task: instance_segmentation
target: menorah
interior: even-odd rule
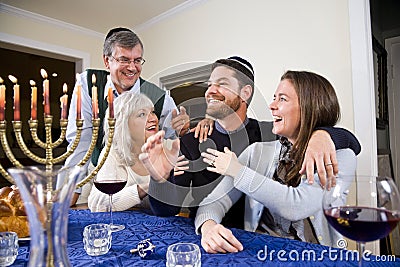
[[[43,68],[40,73],[44,79],[43,86],[45,139],[43,142],[38,136],[37,103],[37,91],[34,80],[30,82],[32,87],[31,104],[31,117],[28,123],[32,139],[37,146],[45,150],[45,157],[41,157],[33,153],[24,141],[22,133],[22,122],[20,118],[19,86],[15,77],[9,74],[9,79],[14,83],[14,118],[12,124],[18,146],[27,157],[43,166],[25,168],[15,157],[8,143],[6,134],[7,124],[5,117],[5,94],[6,88],[3,84],[3,79],[0,78],[0,139],[2,147],[7,157],[16,168],[9,170],[10,174],[0,165],[0,174],[12,183],[16,183],[21,193],[28,215],[31,237],[30,266],[70,266],[66,250],[68,211],[73,191],[77,187],[81,187],[90,181],[98,172],[103,165],[109,153],[114,133],[115,121],[113,114],[113,106],[111,88],[109,88],[108,98],[110,113],[108,120],[109,133],[105,148],[105,156],[101,158],[96,167],[83,179],[76,185],[77,180],[82,177],[82,168],[91,157],[96,145],[101,121],[98,117],[97,86],[92,87],[92,105],[93,109],[92,126],[92,138],[89,148],[81,161],[75,167],[67,168],[61,168],[54,165],[62,162],[74,152],[80,141],[84,121],[81,117],[81,82],[77,74],[77,96],[76,137],[66,152],[55,158],[53,154],[54,149],[61,145],[65,139],[68,124],[67,111],[68,97],[66,93],[68,87],[64,84],[64,95],[60,98],[61,104],[61,110],[60,127],[61,133],[57,140],[53,142],[52,137],[52,131],[53,117],[50,112],[49,83],[46,72]],[[92,79],[93,86],[96,84],[96,78],[93,74]],[[57,179],[63,179],[63,183],[57,185]]]

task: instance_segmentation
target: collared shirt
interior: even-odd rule
[[[246,116],[244,121],[243,122],[238,128],[233,131],[228,131],[224,128],[223,127],[218,121],[219,120],[215,120],[215,129],[221,133],[226,134],[233,134],[240,131],[244,128],[245,128],[249,121],[248,117]]]
[[[87,71],[80,73],[81,86],[82,84],[81,97],[82,102],[81,115],[83,120],[83,124],[80,141],[74,152],[66,159],[65,166],[73,166],[78,164],[84,156],[90,145],[92,137],[92,100],[89,94],[87,79]],[[159,121],[160,129],[165,130],[166,134],[165,133],[166,138],[173,138],[177,136],[171,125],[171,111],[176,108],[175,102],[170,95],[165,94],[163,109]],[[68,118],[68,123],[66,135],[66,138],[69,143],[68,150],[70,148],[76,136],[77,127],[76,126],[76,103],[77,101],[76,86],[75,86],[71,101]],[[138,79],[131,89],[136,92],[140,92],[140,79]],[[108,81],[104,89],[105,90],[111,86],[112,89],[116,91],[114,84],[110,81]],[[86,170],[90,161],[90,159],[84,166],[85,170]],[[107,97],[107,92],[104,90],[104,96]],[[77,188],[76,192],[80,192],[81,190]]]

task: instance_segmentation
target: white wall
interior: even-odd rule
[[[271,0],[211,0],[201,1],[190,9],[164,20],[160,23],[143,29],[138,33],[144,41],[146,64],[142,75],[157,83],[158,77],[204,62],[212,62],[219,58],[238,54],[248,59],[254,65],[257,89],[256,95],[250,107],[253,112],[251,116],[260,119],[271,119],[267,106],[271,99],[280,77],[284,71],[289,69],[314,71],[326,77],[334,85],[341,105],[342,117],[339,125],[352,131],[358,138],[362,146],[362,151],[358,158],[358,174],[377,174],[377,165],[375,115],[375,99],[373,85],[372,47],[368,0],[304,0],[300,1],[290,0],[275,1]]]
[[[84,58],[83,68],[92,67],[103,68],[102,55],[102,48],[104,35],[84,29],[73,25],[69,25],[62,22],[11,7],[0,3],[0,42],[9,43],[15,43],[21,46],[25,46],[29,48],[34,48],[72,57]]]
[[[252,0],[244,2],[240,0],[210,0],[200,1],[192,7],[137,32],[144,42],[146,63],[143,72],[143,76],[157,83],[159,76],[211,62],[219,58],[238,54],[248,59],[255,66],[257,91],[251,107],[254,117],[261,119],[271,119],[266,107],[270,100],[281,75],[288,69],[303,69],[317,72],[328,78],[336,88],[341,104],[343,115],[341,125],[353,130],[353,118],[351,86],[351,70],[349,38],[348,0],[305,0],[301,1],[287,0],[276,1],[270,0]],[[26,15],[20,16],[16,10],[11,11],[2,9],[0,20],[0,36],[23,38],[31,46],[43,43],[57,51],[65,51],[69,50],[89,54],[89,60],[84,67],[103,68],[102,58],[101,60],[103,36],[66,25],[62,25],[53,21],[33,19]]]
[[[278,1],[252,0],[248,1],[236,0],[211,0],[201,2],[185,12],[178,14],[139,32],[145,46],[146,65],[143,71],[144,76],[148,78],[157,77],[159,72],[167,73],[168,68],[179,69],[173,66],[188,62],[211,62],[219,58],[234,55],[239,55],[249,59],[255,68],[256,84],[258,91],[251,108],[257,111],[257,117],[261,119],[270,118],[266,105],[271,99],[280,77],[286,69],[301,69],[315,71],[327,77],[333,84],[337,91],[341,104],[343,117],[341,123],[346,128],[353,129],[353,115],[350,50],[349,39],[349,24],[347,0],[332,1],[328,0],[310,0],[302,1],[284,0]]]

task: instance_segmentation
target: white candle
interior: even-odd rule
[[[48,116],[50,115],[50,105],[49,88],[49,81],[47,78],[47,72],[43,69],[41,69],[41,74],[44,79],[45,79],[43,82],[43,88],[44,106],[44,114]]]
[[[31,88],[31,120],[37,120],[37,87],[35,85],[37,84],[32,80],[30,80]]]
[[[67,85],[65,82],[63,86],[63,91],[64,95],[60,98],[61,104],[61,119],[67,119],[67,110],[68,100],[67,89]]]
[[[79,120],[81,119],[81,89],[82,91],[81,80],[79,74],[76,74],[77,84],[77,112],[76,119]]]
[[[0,76],[0,121],[4,121],[5,119],[5,90],[6,88],[4,84],[3,86],[3,80]]]
[[[14,92],[14,121],[20,121],[20,100],[19,85],[17,84],[17,80],[14,76],[10,75],[9,74],[9,78],[14,84],[14,88],[13,86]]]
[[[96,77],[94,73],[92,76],[92,85],[93,83],[92,90],[92,107],[93,119],[97,119],[98,117],[98,102],[97,87],[95,85],[96,81]]]

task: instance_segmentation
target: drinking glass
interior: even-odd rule
[[[18,241],[18,237],[16,233],[14,232],[0,232],[0,266],[8,266],[13,264],[18,254],[18,247],[19,249]]]
[[[165,262],[167,267],[201,267],[201,253],[198,245],[191,243],[177,243],[169,246],[167,250],[166,257],[167,261]]]
[[[88,255],[93,256],[97,256],[102,255],[107,253],[111,247],[112,238],[110,226],[109,224],[98,223],[100,224],[92,224],[85,226],[83,233],[83,240],[84,248]]]
[[[110,224],[111,232],[116,232],[125,229],[125,225],[114,224],[113,222],[112,209],[112,198],[113,194],[117,193],[123,189],[127,183],[127,182],[126,178],[111,178],[103,179],[103,178],[100,180],[96,178],[94,182],[95,187],[101,192],[109,195],[109,204],[110,220]]]
[[[366,242],[374,241],[386,237],[396,226],[400,219],[400,199],[399,192],[394,182],[391,178],[387,177],[354,175],[354,186],[349,188],[345,184],[340,182],[333,188],[329,191],[325,191],[323,199],[323,207],[325,216],[330,225],[341,234],[346,237],[357,242],[357,246],[359,254],[359,266],[362,266],[362,262],[364,254]]]

